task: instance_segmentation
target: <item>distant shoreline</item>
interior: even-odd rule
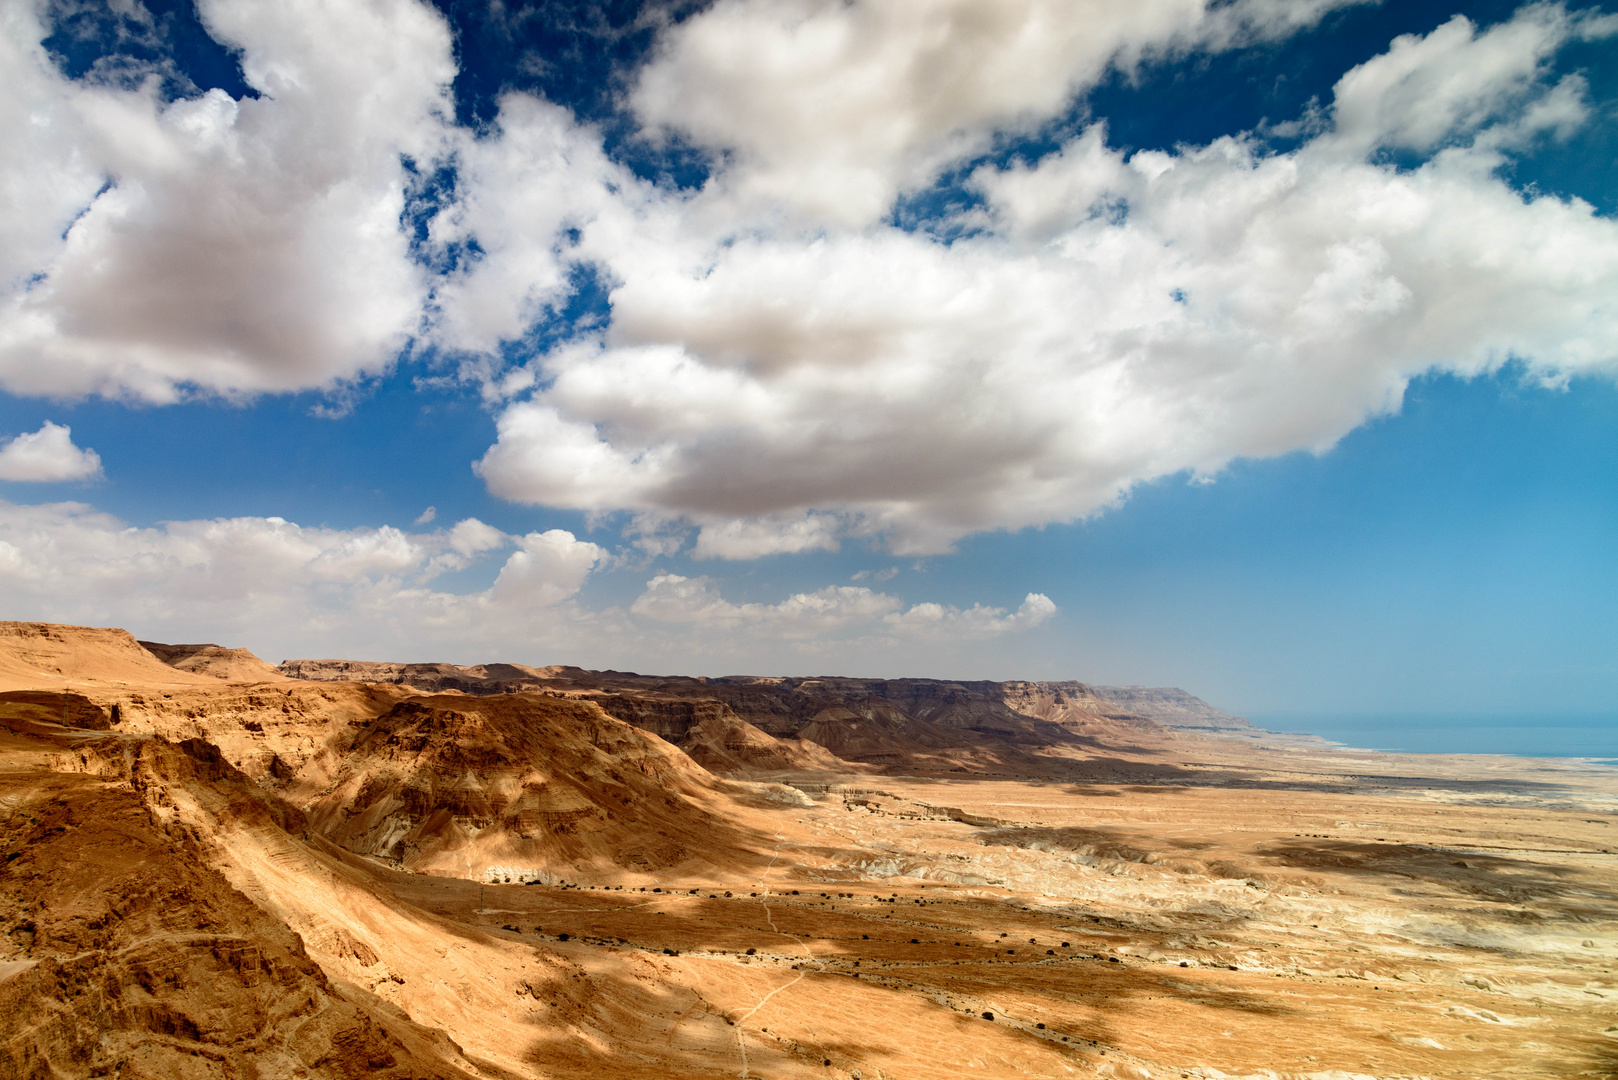
[[[1349,749],[1404,753],[1475,754],[1544,758],[1574,758],[1604,764],[1618,761],[1618,714],[1442,713],[1343,713],[1339,714],[1261,713],[1247,716],[1254,725],[1277,734],[1315,736]]]

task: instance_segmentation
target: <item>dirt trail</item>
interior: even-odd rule
[[[741,1057],[740,1077],[747,1078],[750,1074],[745,1039],[745,1025],[748,1020],[762,1009],[778,994],[789,989],[806,977],[807,972],[801,972],[798,976],[768,992],[736,1021],[737,1039]],[[772,933],[792,939],[802,951],[805,960],[816,964],[818,970],[824,971],[826,966],[815,960],[813,952],[801,938],[781,931],[774,921],[770,908],[767,880],[779,857],[779,847],[777,847],[759,880],[758,884],[761,890],[760,903]]]

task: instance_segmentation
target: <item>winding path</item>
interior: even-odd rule
[[[807,976],[808,971],[800,971],[797,977],[767,993],[750,1009],[738,1019],[736,1024],[738,1044],[741,1058],[741,1070],[739,1076],[745,1080],[750,1076],[748,1056],[745,1045],[745,1023],[779,993],[790,988]],[[825,971],[825,965],[815,958],[803,939],[779,929],[775,923],[768,903],[769,891],[765,881],[779,857],[780,848],[778,844],[759,881],[761,892],[761,905],[772,932],[778,935],[791,938],[803,952],[805,960],[816,965],[821,971]]]

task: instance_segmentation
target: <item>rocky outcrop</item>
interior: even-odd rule
[[[122,685],[217,685],[219,680],[211,675],[170,668],[142,646],[125,629],[97,628],[44,623],[0,621],[0,690],[23,689],[107,688]]]
[[[344,681],[383,683],[405,686],[426,693],[453,691],[471,694],[496,694],[514,692],[523,688],[521,684],[530,679],[526,670],[515,665],[496,665],[469,667],[440,663],[401,663],[339,660],[292,660],[283,662],[275,669],[284,677],[315,682]]]
[[[234,809],[254,801],[244,781],[205,743],[187,746],[98,735],[106,754],[82,751],[85,773],[13,768],[0,773],[0,798],[9,810],[0,827],[0,1001],[0,1075],[74,1080],[107,1075],[143,1080],[232,1076],[302,1076],[324,1080],[467,1078],[477,1075],[446,1037],[413,1024],[369,995],[334,983],[285,924],[253,904],[207,863],[205,850],[188,830],[158,818],[141,797],[179,775],[223,793],[235,787]],[[9,711],[0,719],[14,736],[47,745],[64,739]]]
[[[228,648],[214,644],[185,644],[173,645],[147,641],[137,642],[167,665],[182,671],[211,676],[231,682],[280,682],[288,678],[245,648]]]
[[[1245,719],[1229,715],[1181,689],[1134,686],[1096,686],[1091,688],[1095,694],[1138,716],[1144,717],[1166,728],[1212,734],[1251,734],[1259,731]]]
[[[520,866],[570,871],[590,865],[602,870],[624,865],[623,852],[634,852],[636,869],[664,869],[737,843],[710,805],[723,797],[719,780],[663,740],[611,716],[590,702],[522,694],[482,697],[443,695],[408,699],[357,726],[330,789],[306,804],[311,829],[348,851],[386,859],[416,872],[458,873],[470,866]]]
[[[83,695],[71,692],[31,691],[0,691],[0,713],[8,717],[24,718],[35,723],[51,724],[65,728],[98,729],[103,730],[110,729],[120,718],[119,707],[104,708]]]

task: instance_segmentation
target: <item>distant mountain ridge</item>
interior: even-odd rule
[[[242,685],[338,682],[397,688],[401,692],[474,696],[539,695],[586,704],[678,747],[704,767],[728,776],[829,769],[941,775],[959,773],[1055,778],[1069,770],[1063,754],[1104,755],[1113,749],[1155,747],[1185,736],[1252,737],[1258,730],[1178,688],[1100,687],[1081,682],[730,676],[722,677],[653,676],[559,665],[404,663],[337,660],[291,660],[273,668],[248,651],[211,644],[172,645],[135,639],[124,631],[38,624],[0,623],[0,689],[56,682],[63,688],[109,684]]]
[[[1213,734],[1226,733],[1254,734],[1260,730],[1245,719],[1227,714],[1181,689],[1137,686],[1093,686],[1092,690],[1098,695],[1117,704],[1129,712],[1148,718],[1165,727]]]
[[[428,693],[458,692],[474,695],[538,693],[591,701],[612,715],[654,733],[703,760],[753,757],[753,767],[768,767],[762,758],[798,758],[821,748],[843,760],[881,768],[931,759],[937,769],[953,771],[992,759],[1015,771],[1038,771],[1037,747],[1057,743],[1128,744],[1172,738],[1175,730],[1204,735],[1248,734],[1257,730],[1178,688],[1097,687],[1077,681],[970,681],[820,677],[669,677],[561,666],[414,664],[335,660],[291,660],[277,668],[284,676],[311,681],[356,681],[392,683]],[[765,744],[782,747],[772,754]]]

